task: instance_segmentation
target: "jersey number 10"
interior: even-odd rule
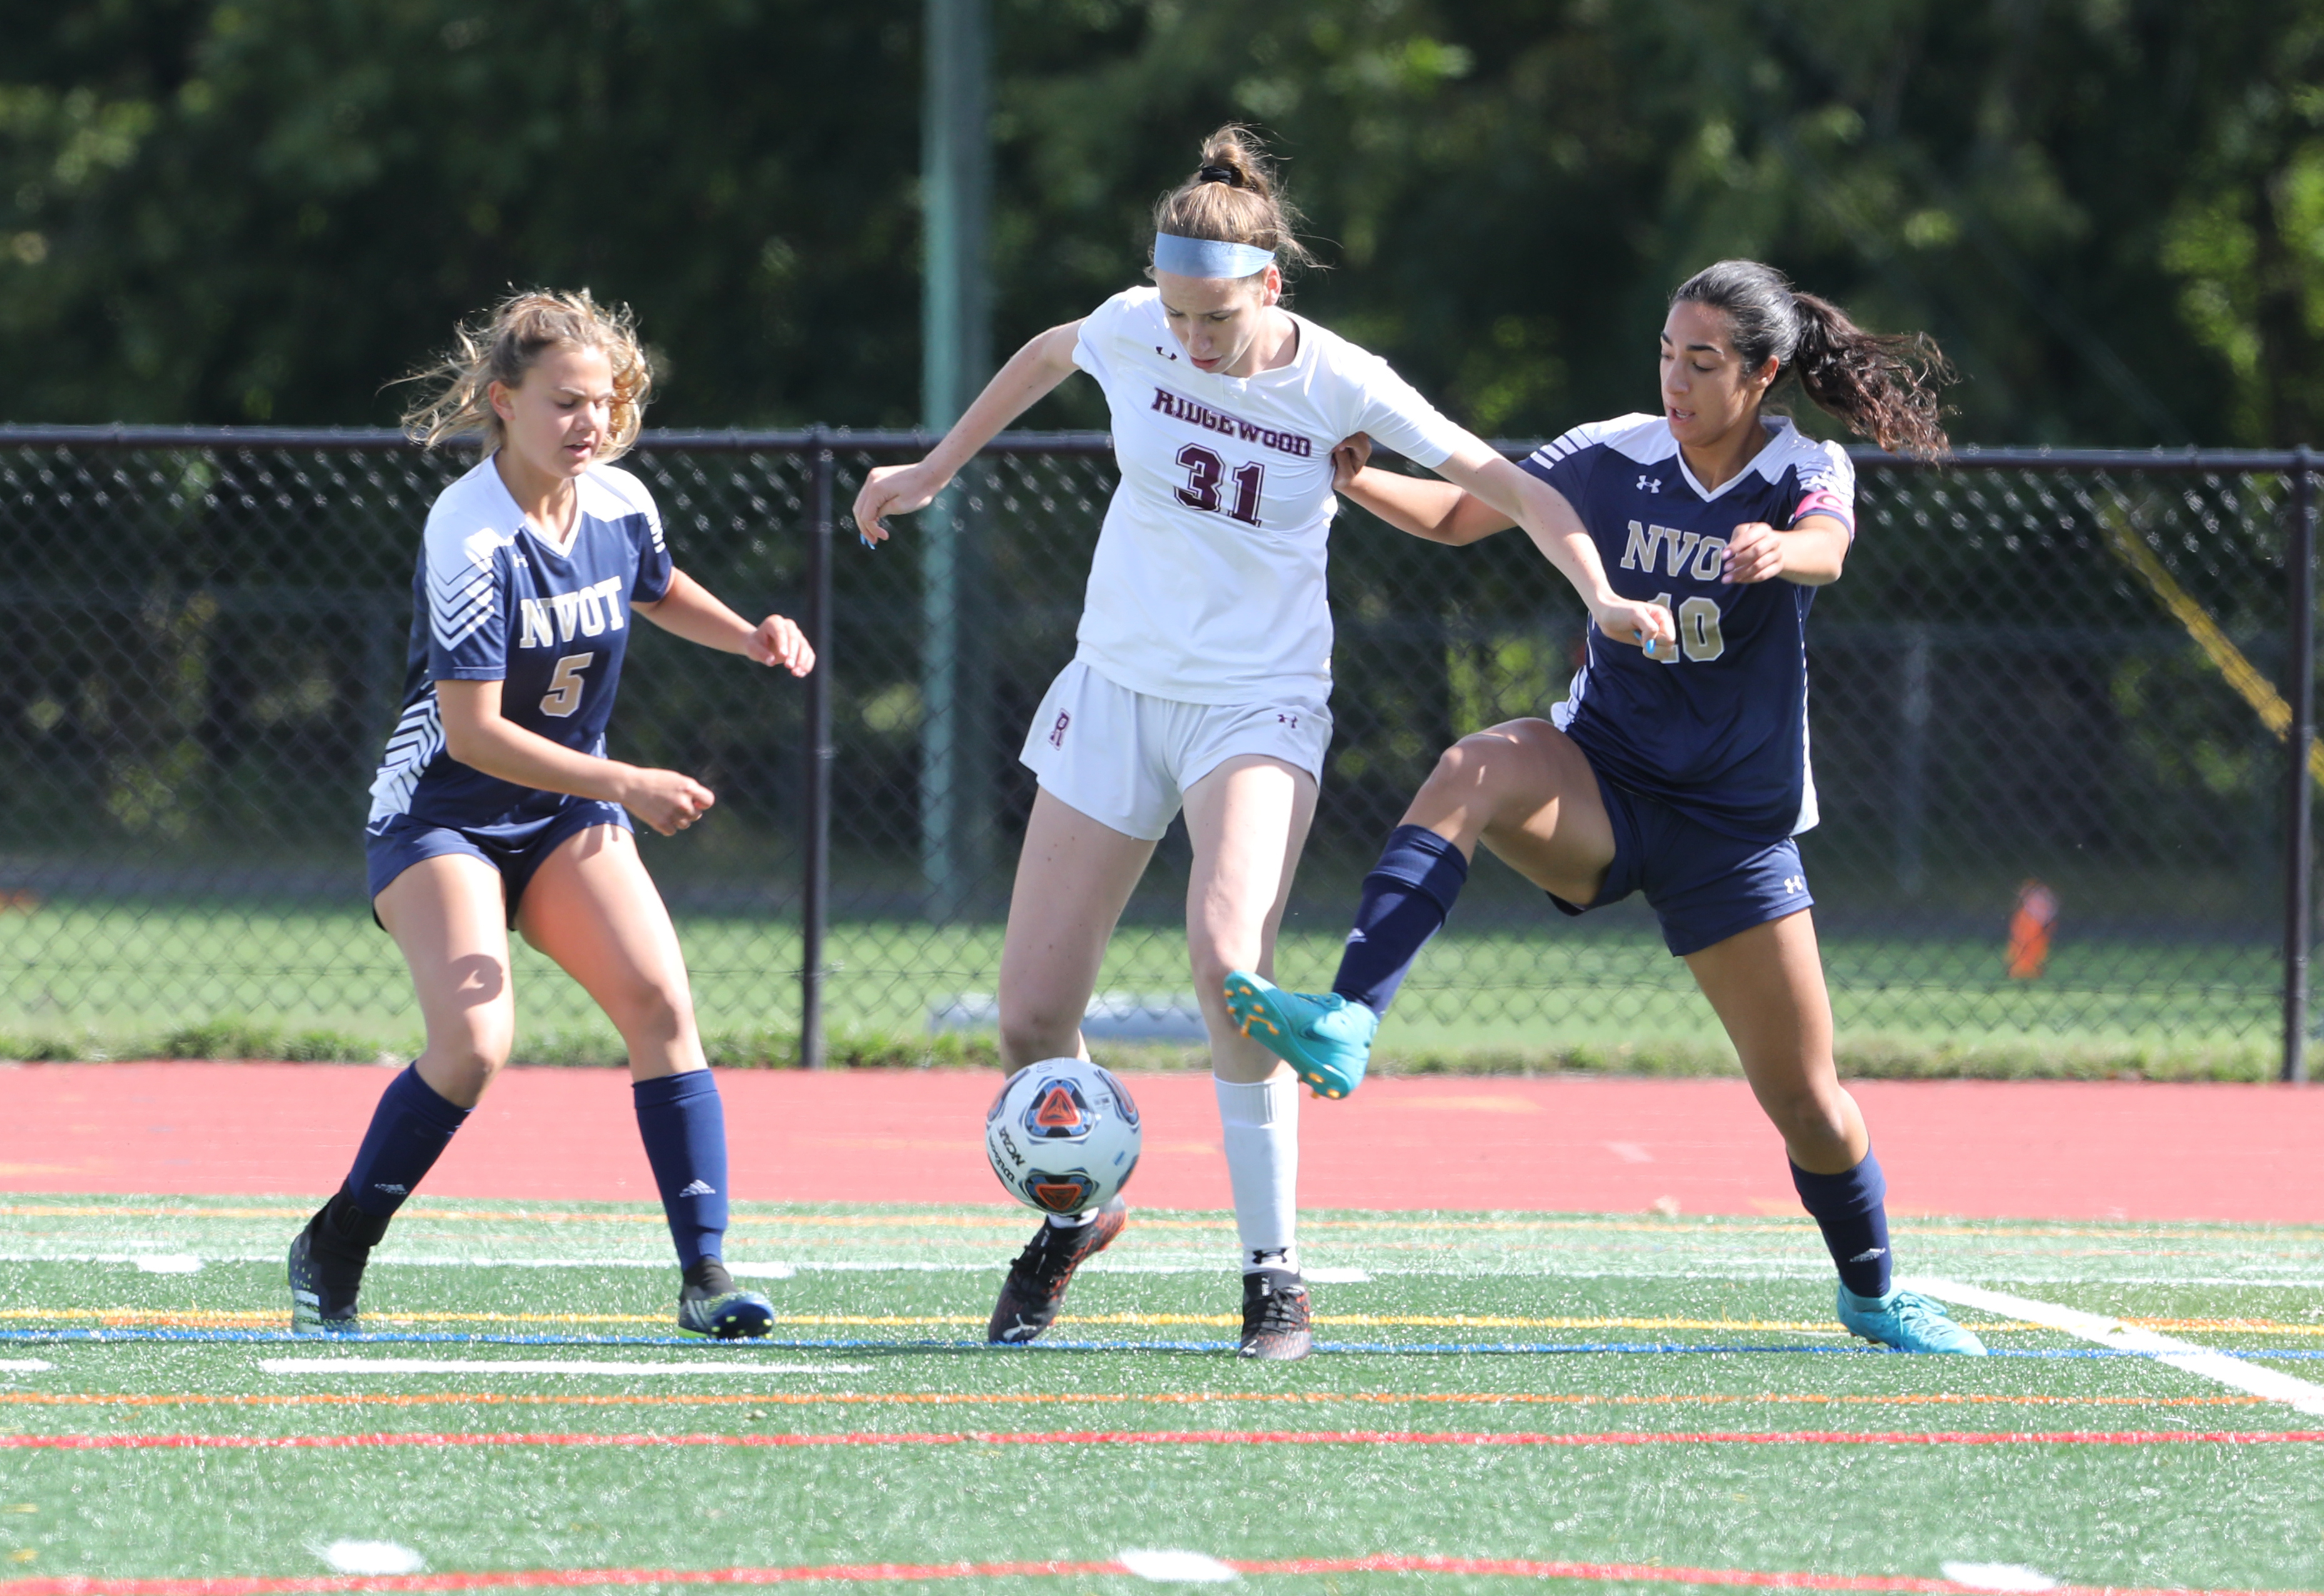
[[[1677,604],[1673,612],[1678,636],[1678,650],[1659,656],[1659,663],[1676,665],[1682,654],[1688,662],[1705,663],[1718,658],[1725,652],[1720,611],[1715,600],[1696,594]],[[1665,592],[1656,595],[1653,602],[1672,610],[1674,594]]]
[[[1181,448],[1175,458],[1188,472],[1188,483],[1176,490],[1179,501],[1192,508],[1214,514],[1222,509],[1220,487],[1228,472],[1221,455],[1200,445],[1189,444]],[[1231,518],[1255,527],[1261,525],[1259,513],[1265,471],[1263,463],[1252,463],[1235,468],[1231,474],[1234,491],[1232,505],[1224,510]]]

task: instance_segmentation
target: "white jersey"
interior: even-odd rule
[[[1379,358],[1298,316],[1298,352],[1291,365],[1240,380],[1194,368],[1167,325],[1157,289],[1140,287],[1114,296],[1083,322],[1073,358],[1102,384],[1111,411],[1112,442],[1121,478],[1108,507],[1086,590],[1075,656],[1120,686],[1169,701],[1217,704],[1248,703],[1291,692],[1323,702],[1329,693],[1333,628],[1326,596],[1326,538],[1339,503],[1332,490],[1332,447],[1357,431],[1432,469],[1471,440]]]

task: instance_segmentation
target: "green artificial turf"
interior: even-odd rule
[[[0,1353],[55,1367],[0,1373],[0,1429],[18,1435],[766,1434],[1151,1432],[2314,1431],[2319,1420],[2140,1357],[1914,1359],[1848,1351],[1830,1322],[1830,1269],[1805,1222],[1534,1215],[1314,1214],[1303,1232],[1323,1340],[1388,1346],[1281,1367],[1154,1344],[1232,1337],[1232,1225],[1223,1215],[1148,1213],[1076,1281],[1058,1337],[1106,1350],[989,1351],[978,1344],[1000,1272],[1031,1222],[1019,1210],[741,1206],[727,1252],[783,1316],[782,1347],[15,1341]],[[1418,1554],[1940,1579],[1946,1563],[2018,1564],[2076,1585],[2324,1590],[2324,1445],[1783,1445],[1014,1444],[941,1445],[0,1451],[0,1591],[9,1577],[321,1576],[334,1540],[394,1540],[438,1572],[1110,1560],[1128,1548],[1185,1549],[1240,1562]],[[2171,1334],[2215,1347],[2324,1348],[2324,1230],[2230,1225],[1912,1222],[1897,1228],[1900,1266],[2087,1310],[2172,1321]],[[375,1262],[365,1301],[379,1331],[579,1337],[658,1335],[676,1286],[658,1214],[622,1206],[422,1201],[405,1211]],[[304,1210],[281,1199],[0,1198],[0,1325],[22,1336],[92,1326],[268,1327],[287,1317],[279,1256]],[[262,1359],[636,1360],[631,1374],[265,1372]],[[1535,1588],[1513,1577],[1247,1574],[1244,1585],[1289,1591]],[[1393,1350],[1494,1343],[1766,1347],[1750,1352],[1530,1353]],[[2072,1337],[1964,1312],[1998,1349],[2087,1351]],[[1128,1591],[1145,1582],[1098,1573],[1045,1582],[954,1580],[913,1587]],[[2324,1362],[2276,1365],[2324,1382]],[[647,1372],[675,1361],[716,1372]]]
[[[0,1056],[60,1058],[131,1056],[356,1058],[417,1050],[419,1023],[399,954],[360,908],[334,913],[248,903],[213,906],[56,902],[0,915]],[[2159,1078],[2267,1078],[2275,1063],[2281,969],[2264,946],[2063,941],[2038,981],[2006,979],[1998,943],[1840,937],[1824,946],[1844,1063],[1863,1075],[2089,1075],[2135,1071]],[[1618,922],[1576,928],[1546,914],[1523,929],[1447,933],[1423,958],[1379,1042],[1383,1068],[1729,1070],[1733,1056],[1686,971],[1649,929]],[[1001,928],[896,922],[835,924],[826,949],[826,1023],[865,1062],[894,1061],[927,1052],[930,1011],[995,986]],[[784,1061],[795,1055],[800,950],[795,925],[766,920],[693,916],[679,919],[703,1031],[724,1062]],[[614,1032],[579,987],[520,942],[516,971],[520,1058],[538,1061],[608,1062],[620,1056]],[[1190,997],[1183,935],[1173,928],[1128,926],[1112,941],[1100,987],[1183,1002]],[[1287,929],[1278,952],[1278,977],[1292,986],[1327,986],[1340,953],[1340,934]]]

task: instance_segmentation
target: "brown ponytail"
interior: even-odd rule
[[[1925,333],[1884,335],[1865,332],[1835,305],[1814,295],[1796,292],[1783,274],[1756,261],[1724,261],[1701,271],[1679,288],[1672,300],[1702,303],[1728,314],[1737,353],[1755,370],[1772,355],[1781,363],[1776,381],[1794,375],[1811,401],[1886,450],[1919,458],[1935,458],[1950,447],[1941,420],[1940,391],[1958,377],[1938,346]]]
[[[1254,133],[1240,125],[1228,124],[1205,139],[1196,172],[1158,201],[1152,215],[1157,234],[1248,245],[1273,252],[1283,270],[1315,264],[1314,257],[1295,234],[1301,216],[1283,194],[1272,163]]]

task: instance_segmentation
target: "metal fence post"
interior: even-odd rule
[[[825,1061],[824,1004],[825,943],[829,884],[830,791],[834,756],[831,708],[833,607],[832,582],[835,456],[825,427],[815,427],[810,442],[811,523],[807,554],[807,636],[816,654],[816,665],[806,682],[806,724],[804,739],[803,850],[800,1060],[806,1069],[822,1069]]]
[[[2291,717],[2288,729],[2289,776],[2287,815],[2282,1080],[2294,1083],[2306,1082],[2313,871],[2310,755],[2315,734],[2315,588],[2312,517],[2312,453],[2304,444],[2294,453],[2291,524],[2288,529],[2286,556],[2291,623],[2287,691]]]

